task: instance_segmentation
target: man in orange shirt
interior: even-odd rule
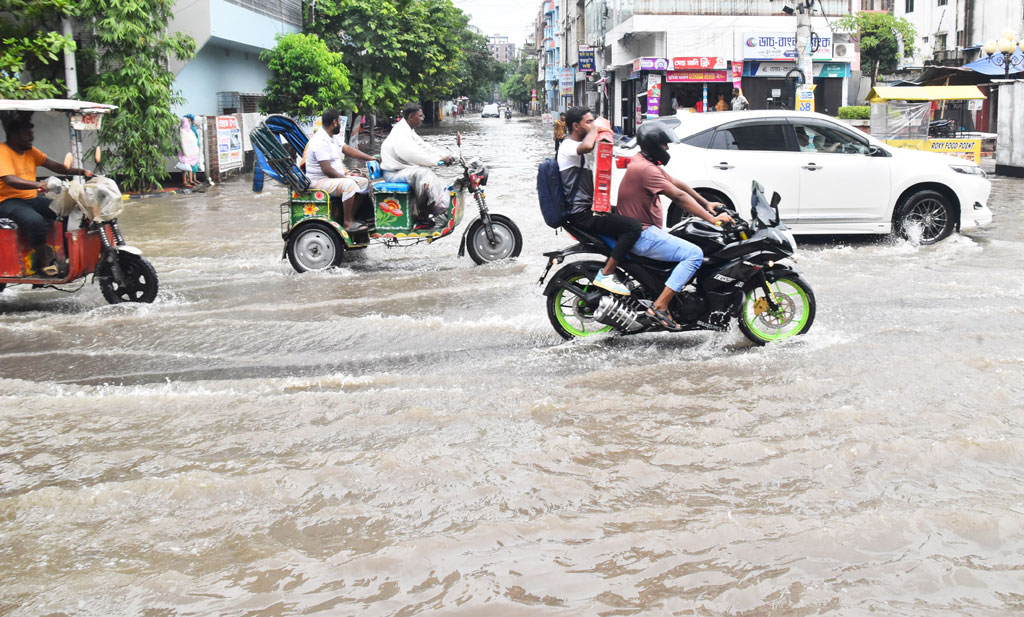
[[[56,253],[45,241],[51,222],[56,219],[56,213],[50,209],[50,199],[39,195],[46,187],[46,182],[36,180],[36,167],[41,166],[60,174],[81,175],[92,177],[92,173],[86,170],[68,167],[47,157],[44,153],[32,146],[34,139],[33,125],[28,116],[17,116],[4,122],[6,142],[0,145],[0,218],[12,219],[26,234],[30,245],[36,252],[36,270],[47,276],[57,276],[59,272]]]

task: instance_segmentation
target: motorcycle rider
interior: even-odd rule
[[[342,129],[340,114],[335,108],[323,112],[321,119],[321,127],[308,142],[304,156],[307,175],[311,182],[311,188],[326,191],[333,196],[341,197],[342,201],[343,223],[347,231],[354,232],[366,230],[368,226],[363,223],[354,221],[355,199],[357,193],[364,194],[368,193],[370,184],[368,178],[346,173],[343,164],[344,155],[367,161],[377,159],[335,139]]]
[[[616,266],[626,255],[640,236],[642,226],[634,219],[614,213],[594,213],[592,209],[594,186],[593,165],[586,155],[595,149],[598,133],[593,114],[587,107],[573,107],[566,112],[566,125],[569,133],[561,144],[556,157],[564,193],[569,197],[575,185],[576,192],[568,208],[568,223],[591,233],[616,237],[616,244],[604,267],[595,277],[593,284],[615,294],[629,295],[629,290],[615,275]]]
[[[27,235],[30,246],[35,250],[35,270],[48,277],[60,276],[56,251],[45,242],[51,223],[58,215],[50,208],[51,199],[38,195],[48,187],[46,181],[36,181],[36,168],[41,166],[59,174],[80,175],[91,178],[93,173],[85,169],[68,167],[47,157],[44,153],[33,147],[34,128],[29,115],[17,115],[4,121],[6,142],[0,145],[0,218],[10,218]]]
[[[648,120],[638,128],[636,136],[641,152],[633,157],[620,184],[617,205],[619,214],[636,219],[643,225],[643,232],[631,250],[635,254],[662,261],[678,261],[659,296],[648,308],[647,314],[667,330],[679,332],[682,328],[672,319],[669,305],[672,299],[689,281],[703,262],[703,253],[696,245],[670,234],[662,229],[663,215],[659,195],[665,195],[688,212],[706,221],[716,224],[733,223],[732,217],[725,213],[715,215],[715,210],[724,205],[716,202],[708,202],[683,181],[673,178],[662,168],[670,159],[666,146],[670,143],[677,143],[678,139],[670,126],[659,120]]]
[[[448,202],[445,182],[431,170],[440,163],[449,164],[455,160],[451,155],[443,155],[425,143],[415,131],[425,119],[420,103],[408,103],[403,107],[400,120],[392,129],[381,145],[381,167],[386,181],[408,183],[416,199],[417,227],[443,227],[448,220],[446,215]]]

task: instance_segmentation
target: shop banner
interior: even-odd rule
[[[647,100],[647,118],[657,118],[660,114],[661,82],[661,75],[648,75]]]
[[[796,60],[797,56],[795,32],[786,33],[748,33],[744,35],[744,59],[755,60]],[[831,31],[821,36],[814,34],[811,39],[812,60],[831,60],[833,56],[833,37]]]
[[[560,88],[560,94],[563,96],[571,96],[574,92],[574,83],[575,77],[573,68],[570,67],[561,69]]]
[[[728,70],[717,70],[715,71],[669,71],[666,76],[666,80],[673,83],[690,82],[728,82]]]
[[[682,70],[723,70],[727,69],[727,58],[715,57],[697,56],[699,57],[676,57],[672,58],[672,69],[677,71]]]
[[[745,77],[785,77],[787,73],[796,67],[795,62],[763,62],[749,61],[744,63],[743,72]],[[850,65],[842,62],[814,62],[813,67],[814,77],[819,78],[844,78],[850,76]]]
[[[596,69],[595,52],[593,47],[580,45],[578,49],[578,65],[580,72],[587,73],[593,73]]]
[[[537,100],[537,89],[532,89],[532,101],[536,102]]]
[[[633,71],[649,70],[658,71],[665,71],[669,69],[669,62],[666,58],[652,57],[641,57],[643,58],[638,58],[633,61]]]
[[[243,147],[241,131],[236,116],[216,116],[219,170],[223,171],[242,167],[243,161]]]
[[[930,151],[962,158],[980,164],[981,152],[981,140],[971,139],[943,139],[911,140],[889,139],[884,141],[889,144],[902,148]]]
[[[744,68],[744,62],[735,60],[732,63],[732,79],[734,88],[742,90],[742,80]]]

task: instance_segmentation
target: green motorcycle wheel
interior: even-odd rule
[[[739,319],[740,329],[747,338],[757,345],[783,340],[806,333],[810,328],[815,317],[816,303],[812,288],[796,274],[788,274],[769,283],[777,309],[772,309],[768,300],[765,287],[760,285],[747,290],[743,302]]]
[[[570,340],[609,332],[614,328],[594,320],[593,311],[588,308],[581,298],[559,286],[547,296],[547,310],[550,321],[555,330],[563,339]],[[591,277],[580,273],[575,273],[565,279],[567,283],[575,284],[586,291],[590,289],[592,282]]]

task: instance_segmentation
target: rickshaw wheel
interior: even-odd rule
[[[470,256],[476,264],[481,264],[519,257],[523,244],[523,239],[517,225],[510,218],[497,214],[490,214],[492,225],[496,241],[492,244],[487,238],[485,226],[482,220],[476,219],[472,224],[466,237],[466,247]]]
[[[292,233],[289,237],[286,250],[290,263],[297,272],[318,271],[333,268],[340,264],[343,258],[344,244],[338,233],[326,224],[318,221],[313,221],[305,224]]]
[[[139,303],[152,303],[158,294],[158,278],[155,269],[148,260],[132,253],[120,252],[117,257],[125,279],[125,286],[120,286],[109,272],[100,281],[101,291],[105,299],[112,304],[128,302]]]

